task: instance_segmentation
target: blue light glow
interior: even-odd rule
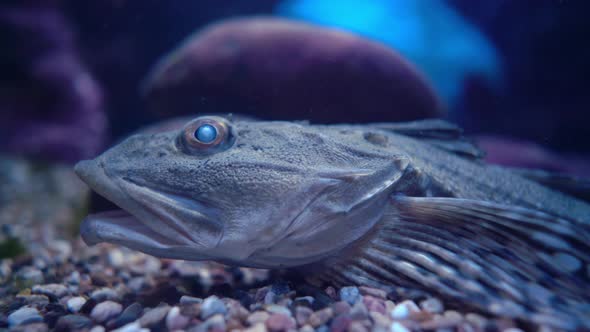
[[[420,68],[430,79],[436,90],[451,106],[460,95],[464,78],[471,74],[487,78],[489,82],[496,83],[500,75],[500,62],[494,47],[480,31],[462,17],[442,0],[285,0],[277,8],[277,14],[285,16],[300,19],[327,26],[342,28],[384,43],[397,50]]]

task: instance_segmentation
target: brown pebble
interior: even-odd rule
[[[263,323],[258,323],[244,330],[244,332],[266,332],[267,330],[266,325]]]
[[[249,315],[250,314],[248,310],[242,306],[240,302],[233,300],[231,300],[227,302],[226,306],[228,309],[228,313],[230,317],[234,317],[240,321],[245,321]]]
[[[297,306],[295,309],[295,317],[296,321],[299,326],[302,326],[308,323],[310,317],[313,313],[313,310],[305,306]]]
[[[362,320],[367,319],[368,315],[368,311],[365,305],[361,302],[357,302],[351,309],[350,314],[353,320]]]
[[[180,307],[180,313],[184,316],[192,318],[199,317],[201,309],[201,304],[182,304]]]
[[[314,327],[316,328],[327,323],[333,316],[333,309],[329,307],[315,312],[310,316],[309,320],[309,324]]]
[[[339,314],[341,315],[336,316],[333,320],[330,327],[330,332],[343,332],[347,331],[352,322],[353,322],[350,316],[346,314]]]
[[[391,323],[392,322],[390,318],[381,313],[373,311],[369,314],[372,320],[378,328],[379,327],[387,329],[388,329]]]
[[[252,326],[258,323],[264,323],[270,316],[270,314],[264,311],[255,311],[255,312],[251,314],[247,317],[246,321],[248,325]]]
[[[465,315],[465,320],[472,324],[475,327],[479,330],[484,330],[487,324],[488,324],[488,320],[484,317],[478,314],[474,313],[469,313]]]
[[[238,319],[234,317],[232,317],[228,319],[226,323],[226,329],[229,331],[239,330],[243,330],[244,328],[241,321]]]
[[[368,295],[372,296],[376,298],[385,299],[383,300],[387,299],[387,293],[385,290],[374,288],[364,286],[360,286],[359,289],[361,295]]]
[[[370,312],[378,312],[382,314],[386,314],[386,309],[385,302],[384,300],[367,295],[363,297],[363,302],[367,308]]]
[[[278,313],[274,313],[266,321],[266,327],[271,331],[285,331],[294,328],[296,325],[294,319],[286,315]]]
[[[463,316],[455,311],[448,311],[441,315],[436,315],[430,320],[421,323],[420,326],[423,329],[437,329],[452,328],[458,326],[463,320]]]
[[[339,301],[332,304],[332,307],[336,316],[342,314],[347,314],[350,312],[351,308],[350,304],[348,304],[348,302],[343,301]]]
[[[357,321],[353,321],[350,325],[348,331],[349,332],[367,332],[368,330],[364,325],[362,322]]]
[[[335,288],[331,286],[328,286],[325,290],[326,294],[334,300],[337,300],[338,298],[338,294]]]

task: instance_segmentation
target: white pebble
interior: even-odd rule
[[[182,329],[186,327],[190,320],[190,318],[182,315],[180,312],[180,308],[175,306],[170,309],[166,317],[166,326],[170,331]]]
[[[408,300],[402,302],[395,306],[391,313],[390,313],[392,318],[395,319],[400,320],[407,319],[411,313],[415,312],[419,312],[420,310],[416,304],[412,301]]]
[[[103,327],[104,326],[98,325],[93,327],[88,331],[91,332],[104,332],[107,330]]]
[[[146,328],[142,328],[139,322],[135,320],[135,322],[130,323],[123,326],[117,329],[111,331],[114,332],[150,332],[150,330]]]
[[[409,332],[411,331],[402,324],[398,322],[393,322],[391,325],[391,332]]]
[[[70,298],[67,302],[67,307],[69,311],[73,313],[77,313],[86,302],[87,300],[83,297],[77,296],[79,297],[74,297]]]

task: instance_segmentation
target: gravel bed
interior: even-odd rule
[[[263,270],[230,267],[208,262],[190,262],[159,259],[117,246],[107,244],[89,248],[79,240],[71,242],[56,240],[52,245],[36,246],[30,254],[11,259],[3,259],[0,264],[0,328],[15,331],[65,331],[80,330],[96,332],[105,331],[224,331],[241,330],[253,332],[274,331],[332,331],[390,331],[394,332],[415,331],[519,331],[514,322],[504,319],[490,319],[474,313],[445,310],[445,304],[435,297],[413,300],[398,299],[382,290],[363,287],[317,288],[301,282],[287,281],[279,275]]]

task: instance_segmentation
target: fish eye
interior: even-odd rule
[[[232,125],[224,118],[212,116],[198,118],[188,123],[180,134],[179,141],[186,152],[193,154],[207,154],[219,152],[225,150],[233,145],[235,137]]]
[[[209,124],[204,124],[197,128],[197,129],[194,134],[196,139],[201,142],[206,144],[209,143],[213,142],[217,136],[217,129],[213,126]]]

